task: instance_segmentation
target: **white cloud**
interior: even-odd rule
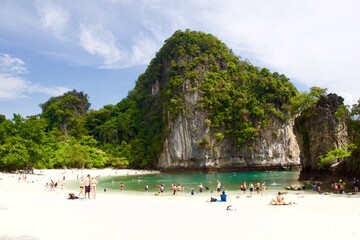
[[[146,35],[142,33],[137,36],[135,41],[131,47],[131,54],[129,54],[131,57],[129,62],[125,63],[124,67],[125,66],[130,66],[139,65],[143,64],[144,65],[148,64],[150,59],[154,56],[154,50],[157,46],[156,42],[150,37],[146,36]]]
[[[61,39],[62,38],[67,24],[70,18],[69,13],[59,5],[56,5],[49,1],[37,1],[37,7],[41,22],[42,23],[44,28],[49,29],[51,30],[54,35],[55,36]]]
[[[13,100],[25,97],[24,92],[25,94],[27,87],[28,89],[28,83],[21,78],[19,77],[14,77],[0,73],[0,100]]]
[[[0,54],[0,73],[5,73],[11,75],[16,75],[14,76],[22,75],[28,72],[25,64],[21,59],[12,57],[10,55],[6,54]]]
[[[119,47],[117,47],[116,41],[114,35],[109,31],[100,26],[90,26],[80,25],[80,45],[88,52],[92,54],[98,55],[104,59],[105,65],[110,67],[119,61],[125,58],[125,56],[121,56],[121,51]]]
[[[7,54],[0,54],[0,101],[8,101],[20,99],[29,97],[29,94],[44,94],[52,96],[60,95],[67,91],[71,90],[64,87],[46,87],[26,80],[22,77],[28,72],[25,62],[19,58],[13,57]]]
[[[58,96],[63,94],[66,92],[70,91],[71,89],[64,87],[59,86],[53,87],[48,87],[42,86],[38,84],[30,84],[28,87],[27,92],[32,93],[40,93],[45,94],[51,96]]]

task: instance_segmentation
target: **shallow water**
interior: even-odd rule
[[[300,186],[303,184],[298,181],[300,171],[268,171],[266,172],[224,172],[202,173],[197,172],[191,173],[166,173],[147,175],[137,174],[139,175],[101,177],[97,187],[98,191],[102,191],[105,189],[109,192],[120,192],[120,182],[125,185],[124,191],[130,193],[139,194],[146,191],[144,189],[145,185],[149,185],[149,192],[157,193],[158,189],[157,186],[161,184],[165,185],[165,192],[171,193],[171,185],[174,183],[185,187],[185,192],[190,193],[193,188],[195,192],[198,192],[198,186],[201,182],[203,186],[209,188],[208,192],[215,191],[217,182],[218,179],[222,183],[223,190],[234,192],[240,192],[240,185],[246,180],[249,193],[249,185],[252,181],[255,187],[256,181],[260,182],[265,181],[267,189],[267,191],[273,192],[278,191],[284,191],[286,186],[293,185]],[[76,183],[74,183],[75,188]]]

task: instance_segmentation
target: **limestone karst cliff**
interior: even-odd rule
[[[295,134],[300,147],[300,153],[301,163],[303,171],[319,171],[319,156],[323,155],[336,148],[344,148],[350,141],[346,122],[342,119],[335,116],[336,111],[343,105],[343,98],[334,94],[329,94],[326,96],[321,96],[315,107],[308,109],[295,119]]]
[[[293,131],[294,122],[290,120],[283,124],[274,123],[266,129],[262,129],[255,140],[247,142],[242,146],[238,147],[231,138],[226,138],[219,142],[216,137],[212,135],[210,127],[206,125],[207,114],[196,110],[197,98],[195,93],[194,95],[185,99],[186,105],[194,111],[180,114],[174,122],[169,123],[170,132],[165,139],[162,152],[159,158],[158,167],[162,169],[253,169],[294,169],[300,166],[300,150]]]
[[[177,31],[171,38],[167,40],[150,64],[146,72],[138,79],[136,91],[147,94],[139,105],[144,106],[144,121],[151,126],[157,126],[148,137],[153,145],[158,144],[155,150],[156,167],[163,169],[222,169],[226,168],[231,169],[242,168],[247,169],[292,168],[300,165],[299,150],[293,131],[293,122],[288,113],[287,107],[291,98],[298,92],[285,76],[277,73],[272,73],[267,69],[261,69],[239,59],[222,43],[212,35],[199,32]]]

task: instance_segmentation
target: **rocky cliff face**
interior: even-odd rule
[[[310,109],[295,119],[295,134],[300,147],[300,153],[301,163],[303,171],[308,171],[319,170],[318,164],[319,160],[319,156],[323,155],[336,148],[342,148],[349,143],[348,129],[346,123],[342,120],[335,117],[335,113],[342,104],[343,106],[343,98],[334,94],[329,94],[329,95],[321,97],[314,108]]]
[[[166,138],[163,146],[163,150],[158,162],[158,167],[164,169],[248,169],[259,169],[280,168],[289,169],[300,166],[300,150],[293,132],[293,120],[281,125],[277,123],[273,123],[271,127],[261,132],[259,137],[254,141],[245,144],[241,147],[237,147],[233,140],[225,135],[224,140],[212,135],[210,129],[206,124],[207,114],[201,111],[196,107],[200,97],[198,91],[186,94],[184,98],[184,103],[186,111],[182,112],[175,121],[169,124],[168,128],[170,132]]]

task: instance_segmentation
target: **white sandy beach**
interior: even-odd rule
[[[21,239],[25,240],[42,239],[103,239],[144,239],[148,240],[173,239],[319,239],[360,239],[360,195],[305,195],[289,194],[285,195],[285,200],[297,203],[289,206],[271,206],[267,203],[275,196],[269,193],[263,196],[257,195],[249,197],[243,195],[237,196],[228,194],[228,202],[208,203],[209,197],[199,194],[195,196],[187,195],[173,196],[135,195],[124,192],[115,194],[98,191],[96,200],[67,200],[68,190],[44,191],[44,183],[52,179],[61,178],[65,173],[66,179],[76,179],[78,172],[54,170],[45,170],[42,175],[28,175],[27,181],[18,182],[18,175],[0,174],[0,240]],[[138,170],[118,170],[115,174],[114,170],[84,170],[83,174],[89,173],[93,176],[99,175],[104,176],[118,174],[142,174]],[[227,205],[232,205],[235,210],[231,211],[226,210]]]

